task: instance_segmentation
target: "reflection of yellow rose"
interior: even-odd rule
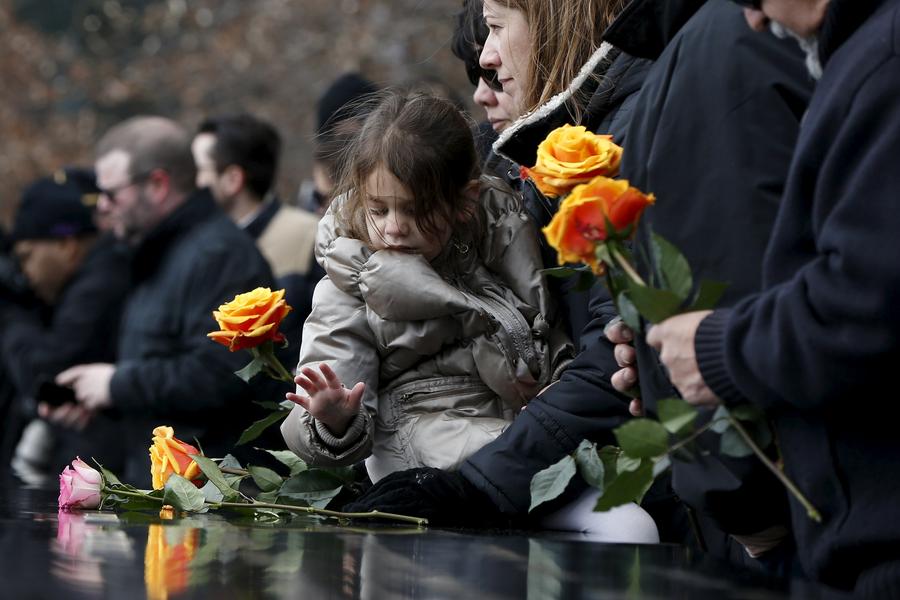
[[[175,438],[173,427],[161,426],[153,429],[153,444],[150,449],[152,484],[154,489],[162,489],[170,476],[174,473],[194,482],[199,483],[201,472],[197,464],[191,459],[189,455],[200,455],[199,450],[192,446]]]
[[[588,183],[575,187],[563,201],[551,222],[543,231],[550,245],[557,250],[559,263],[582,262],[589,265],[595,273],[602,275],[604,268],[595,255],[597,243],[607,239],[606,221],[618,232],[637,224],[645,208],[656,200],[652,194],[646,195],[629,185],[627,180],[615,180],[600,176]]]
[[[284,342],[284,336],[278,330],[280,323],[292,309],[284,299],[284,289],[273,292],[268,288],[257,288],[250,292],[238,295],[231,301],[220,306],[213,314],[221,330],[209,333],[208,337],[228,347],[232,351],[255,347],[267,341]]]
[[[618,172],[623,148],[613,143],[611,136],[594,134],[582,126],[565,125],[551,132],[539,146],[537,152],[537,162],[534,167],[521,169],[523,176],[531,177],[540,191],[547,196],[561,196],[576,186],[590,181],[597,176],[615,176]]]
[[[151,600],[165,600],[171,595],[176,595],[186,590],[190,579],[191,563],[199,547],[200,535],[199,528],[190,528],[182,535],[182,527],[176,527],[154,524],[149,526],[147,545],[145,553],[145,581],[147,598]]]

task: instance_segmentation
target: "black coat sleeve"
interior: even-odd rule
[[[530,504],[530,483],[533,476],[573,451],[584,438],[603,445],[616,443],[611,431],[629,418],[628,407],[629,399],[615,392],[608,379],[617,368],[610,344],[602,334],[602,328],[609,319],[603,286],[596,286],[591,295],[598,301],[591,303],[595,318],[588,325],[583,336],[583,350],[569,366],[559,381],[532,400],[500,437],[477,452],[464,463],[460,472],[470,483],[489,496],[499,509],[510,516],[526,515]],[[547,509],[558,505],[552,502]]]

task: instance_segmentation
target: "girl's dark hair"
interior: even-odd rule
[[[459,226],[470,217],[477,215],[474,204],[465,193],[467,184],[480,175],[470,123],[450,101],[421,93],[387,90],[376,95],[355,140],[348,146],[335,196],[346,196],[337,217],[350,236],[372,243],[367,233],[366,186],[368,177],[379,167],[383,167],[397,178],[413,195],[416,225],[426,234],[438,234],[441,222]]]

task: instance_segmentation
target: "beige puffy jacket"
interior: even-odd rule
[[[451,469],[498,436],[519,411],[540,389],[556,379],[573,350],[562,329],[552,326],[553,311],[541,267],[537,234],[519,199],[500,179],[483,177],[480,196],[486,230],[478,244],[456,236],[431,264],[421,256],[388,250],[372,251],[361,241],[344,236],[329,210],[319,226],[316,254],[327,275],[315,289],[312,312],[304,325],[299,365],[314,367],[326,361],[349,388],[360,380],[367,383],[361,410],[344,435],[338,438],[300,406],[295,406],[281,427],[287,445],[308,463],[323,466],[348,465],[367,458],[367,467],[373,482],[394,471],[423,466]]]

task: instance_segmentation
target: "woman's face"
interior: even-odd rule
[[[529,84],[528,66],[531,54],[531,38],[528,24],[522,11],[510,7],[502,0],[484,0],[483,4],[484,8],[483,13],[489,32],[480,56],[480,64],[482,68],[495,70],[504,93],[509,95],[515,107],[515,118],[524,108],[524,93]]]
[[[492,90],[484,80],[480,78],[476,89],[473,95],[473,101],[480,106],[486,111],[487,118],[494,130],[499,133],[509,126],[516,117],[516,112],[515,105],[511,97],[504,92]]]

